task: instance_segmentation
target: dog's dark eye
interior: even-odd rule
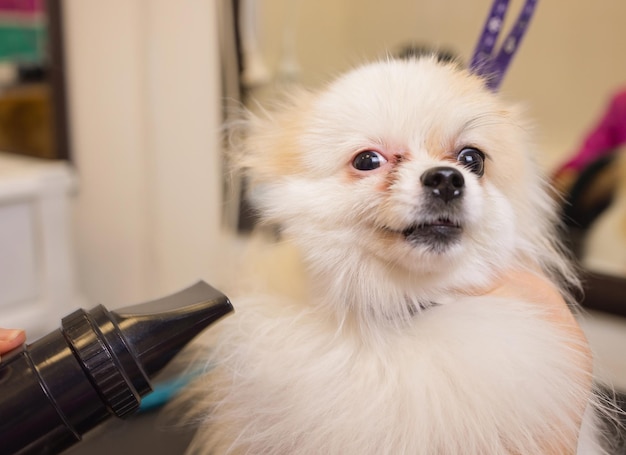
[[[352,162],[353,167],[358,170],[363,171],[370,171],[378,168],[382,165],[388,161],[379,153],[375,151],[371,150],[367,150],[361,152],[356,155]]]
[[[484,173],[484,163],[485,157],[484,153],[475,148],[467,147],[461,150],[457,156],[457,160],[464,166],[472,172],[481,177]]]

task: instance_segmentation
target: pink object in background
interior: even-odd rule
[[[592,162],[601,156],[626,143],[626,88],[617,92],[612,98],[606,110],[604,115],[596,126],[586,137],[581,147],[574,156],[559,168],[557,175],[566,170],[573,170],[579,172]]]
[[[44,0],[0,0],[0,12],[12,12],[31,13],[35,13],[42,12],[44,8]]]

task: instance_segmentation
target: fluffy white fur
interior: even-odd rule
[[[202,422],[192,450],[208,454],[391,454],[518,454],[575,453],[600,453],[591,402],[582,432],[574,417],[589,393],[587,377],[578,370],[586,361],[567,331],[548,323],[540,302],[470,295],[472,290],[490,285],[502,270],[515,267],[542,273],[561,284],[575,280],[555,238],[553,207],[532,159],[527,127],[515,109],[484,88],[483,81],[455,65],[438,63],[433,57],[406,61],[386,61],[357,68],[317,93],[301,93],[278,112],[251,119],[246,139],[236,161],[252,183],[252,198],[265,223],[280,226],[281,243],[294,247],[304,272],[298,296],[258,286],[248,296],[232,295],[237,314],[220,323],[219,336],[207,359],[210,369],[189,392],[195,416]],[[453,167],[464,176],[463,196],[453,211],[445,204],[433,203],[420,178],[427,170],[437,166]],[[450,219],[463,230],[456,242],[410,241],[402,232],[410,226],[432,222],[439,218]],[[458,152],[469,145],[487,154],[482,178],[457,161]],[[352,165],[355,155],[362,150],[377,150],[388,162],[373,171],[358,171]],[[261,282],[293,281],[294,271]]]

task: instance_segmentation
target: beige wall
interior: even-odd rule
[[[74,207],[78,270],[81,287],[88,300],[113,306],[137,302],[179,289],[200,278],[213,282],[222,256],[216,251],[220,248],[221,160],[219,145],[220,100],[215,1],[211,0],[187,0],[183,3],[164,0],[65,0],[65,17],[72,147],[79,181]]]

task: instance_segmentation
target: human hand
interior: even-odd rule
[[[17,347],[25,342],[26,336],[24,330],[14,329],[10,329],[0,328],[0,355],[9,351]]]
[[[591,376],[592,366],[592,354],[585,335],[559,290],[545,277],[539,274],[521,270],[510,270],[501,275],[494,287],[485,294],[500,297],[516,297],[541,306],[542,313],[556,330],[565,332],[572,340],[577,342],[576,346],[571,347],[582,353],[586,363],[579,366]]]
[[[539,314],[543,314],[546,320],[554,326],[554,330],[562,333],[569,340],[569,347],[572,353],[572,361],[577,364],[579,377],[571,379],[584,385],[588,392],[588,396],[571,397],[579,401],[577,415],[573,416],[579,428],[583,422],[583,416],[593,389],[593,382],[592,378],[593,362],[591,350],[585,335],[559,290],[545,277],[529,271],[515,270],[509,270],[500,277],[495,286],[483,294],[499,297],[511,297],[520,298],[527,302],[540,306]],[[571,454],[571,448],[561,447],[554,452],[554,448],[546,449],[545,454]]]

